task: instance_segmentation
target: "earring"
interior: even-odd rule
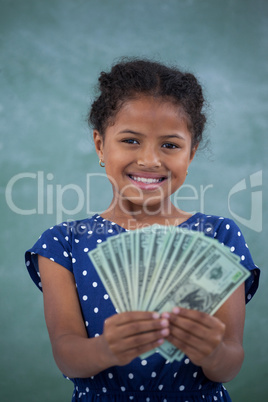
[[[187,169],[186,176],[188,175],[188,171]]]
[[[99,162],[99,164],[101,167],[105,167],[105,163],[100,159]]]

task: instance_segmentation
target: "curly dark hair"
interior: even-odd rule
[[[88,115],[88,123],[94,129],[98,130],[103,137],[107,126],[113,124],[115,116],[125,102],[129,100],[134,99],[141,95],[146,95],[164,99],[178,106],[184,113],[186,117],[188,128],[192,135],[192,148],[201,142],[206,121],[206,117],[202,109],[205,103],[202,88],[195,76],[192,73],[180,71],[177,67],[169,67],[154,61],[150,61],[145,59],[123,59],[113,66],[110,72],[101,72],[98,85],[99,95],[92,105]]]

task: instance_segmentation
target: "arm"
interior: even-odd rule
[[[160,319],[158,314],[150,312],[128,312],[114,315],[105,321],[103,334],[98,337],[88,338],[81,311],[73,274],[62,266],[42,256],[38,256],[39,268],[43,288],[45,317],[52,347],[54,358],[60,370],[68,377],[90,377],[111,366],[128,364],[131,360],[163,343],[163,338],[168,335],[168,320]]]
[[[167,339],[186,354],[194,364],[201,366],[206,377],[215,382],[226,382],[232,380],[238,373],[244,360],[243,341],[243,335],[245,316],[244,283],[236,290],[213,316],[194,310],[189,310],[182,308],[175,308],[172,313],[163,313],[162,316],[170,319],[170,335]]]

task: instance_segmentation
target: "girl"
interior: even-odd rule
[[[101,216],[95,215],[84,220],[60,224],[46,231],[32,248],[26,252],[26,265],[33,280],[43,292],[45,316],[55,360],[60,370],[75,383],[72,401],[185,401],[230,401],[230,397],[222,384],[234,378],[240,370],[244,355],[242,343],[245,313],[245,302],[251,299],[258,286],[259,270],[254,264],[241,232],[234,222],[228,219],[197,213],[193,216],[175,207],[169,198],[184,182],[188,168],[194,157],[201,139],[206,119],[202,109],[204,102],[201,86],[193,75],[148,60],[130,60],[114,65],[110,72],[101,74],[99,80],[100,94],[91,107],[89,122],[92,126],[95,145],[101,166],[105,166],[106,172],[113,188],[113,198],[110,206]],[[228,246],[241,258],[241,264],[252,272],[245,285],[241,285],[213,316],[194,310],[177,307],[160,315],[152,311],[134,311],[117,314],[109,297],[88,256],[88,252],[95,248],[97,244],[118,233],[154,224],[188,227],[193,230],[203,230],[207,236],[213,237]],[[169,363],[158,352],[143,360],[139,356],[162,344],[166,339],[187,355],[181,362]]]

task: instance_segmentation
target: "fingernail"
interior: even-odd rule
[[[170,314],[166,312],[164,313],[162,313],[161,317],[164,318],[169,319],[170,318]]]
[[[160,318],[160,314],[156,312],[153,312],[152,317],[153,319],[157,319]]]
[[[175,314],[179,314],[180,310],[180,308],[178,307],[174,307],[172,310],[173,313]]]
[[[169,334],[169,330],[170,329],[166,328],[162,330],[161,333],[164,337],[165,336]]]
[[[169,325],[169,321],[166,319],[162,319],[164,320],[161,320],[160,324],[161,322],[161,326],[166,327]]]

